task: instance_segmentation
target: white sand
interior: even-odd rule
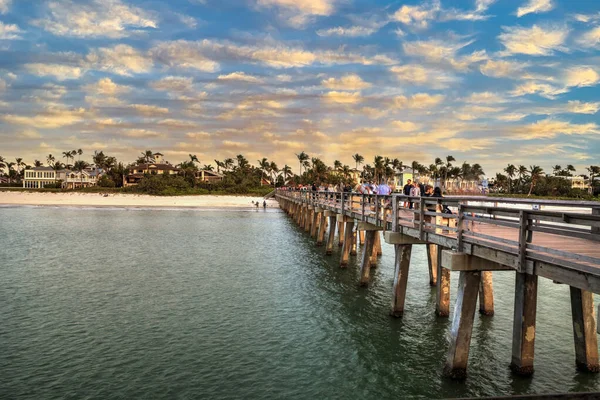
[[[93,193],[52,193],[4,191],[0,191],[0,205],[26,205],[49,206],[60,206],[127,207],[187,207],[210,208],[247,208],[256,207],[251,203],[259,201],[262,208],[263,198],[246,196],[213,196],[209,195],[187,196],[156,196],[129,194],[110,194],[105,198],[103,194]],[[267,206],[271,208],[278,206],[275,200],[267,200]]]

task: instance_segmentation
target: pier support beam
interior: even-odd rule
[[[466,378],[466,373],[475,312],[481,276],[480,271],[462,271],[460,273],[457,296],[453,319],[450,334],[450,345],[444,369],[444,376],[454,379],[462,379]]]
[[[343,215],[340,214],[340,217],[338,217],[338,246],[341,247],[344,245],[345,237],[345,224],[343,220]]]
[[[430,286],[437,286],[438,261],[438,245],[432,244],[426,244],[427,251],[427,255],[429,271],[429,282]]]
[[[440,317],[449,317],[450,299],[450,270],[441,266],[441,255],[442,249],[438,247],[436,260],[437,268],[436,301],[436,314]]]
[[[371,265],[372,269],[377,267],[378,253],[378,246],[380,246],[380,235],[378,231],[376,231],[374,238],[373,251],[372,249],[371,258]]]
[[[371,258],[375,239],[376,230],[367,230],[365,236],[365,244],[362,255],[361,269],[360,286],[368,286],[370,277],[371,262]]]
[[[357,245],[358,237],[359,236],[357,231],[353,231],[351,236],[352,238],[351,248],[350,253],[351,256],[356,256],[357,254],[357,249],[358,243]]]
[[[319,227],[319,225],[321,221],[322,210],[320,209],[315,208],[313,211],[312,216],[312,220],[311,224],[310,235],[311,237],[316,239]]]
[[[361,247],[364,246],[365,242],[365,231],[363,230],[358,230],[360,242],[360,245]]]
[[[327,218],[325,215],[326,211],[323,211],[318,214],[319,216],[319,221],[317,237],[317,241],[316,245],[318,246],[322,246],[324,242],[324,239],[327,226]]]
[[[330,226],[326,249],[326,255],[331,255],[333,251],[333,247],[335,239],[336,225],[336,219],[337,219],[336,215],[330,212],[329,211],[330,215],[328,215],[329,219],[329,224]]]
[[[511,367],[512,371],[518,375],[525,376],[529,376],[533,374],[534,370],[534,351],[536,322],[537,292],[538,279],[537,275],[532,275],[516,272],[515,294],[514,309]]]
[[[481,281],[479,293],[479,312],[484,315],[489,316],[494,316],[494,299],[493,295],[492,272],[490,271],[481,271]]]
[[[353,244],[353,236],[354,220],[350,219],[345,222],[345,240],[343,245],[341,258],[340,262],[340,266],[343,267],[347,266],[349,260],[349,256],[351,252]]]
[[[394,317],[399,318],[403,316],[407,286],[407,282],[411,257],[412,245],[401,245],[398,244],[394,245],[395,251],[395,269],[393,290],[392,307],[390,315]]]
[[[596,329],[596,321],[594,313],[593,293],[579,289],[574,287],[570,287],[571,304],[573,328],[577,370],[584,372],[592,372],[596,373],[600,371],[597,336]]]

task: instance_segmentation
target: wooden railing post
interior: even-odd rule
[[[425,199],[426,198],[422,197],[420,198],[419,207],[420,207],[419,212],[419,236],[420,240],[424,240],[424,220],[425,214],[424,216],[425,208]]]
[[[343,192],[341,192],[341,213],[343,216],[344,212],[344,203],[345,193]]]
[[[462,203],[459,203],[458,210],[457,231],[457,248],[458,252],[463,252],[464,250],[463,236],[464,224],[464,212],[462,207],[463,207]]]
[[[379,226],[379,195],[377,194],[375,194],[375,200],[374,198],[375,204],[375,225]]]
[[[361,213],[362,211],[361,221],[365,222],[365,194],[361,194]]]
[[[526,266],[527,244],[532,242],[532,234],[533,232],[529,230],[530,215],[526,210],[521,210],[520,213],[519,240],[519,249],[518,268],[518,272],[526,273]]]
[[[393,196],[392,199],[392,231],[394,232],[398,232],[398,215],[399,199],[397,196]]]

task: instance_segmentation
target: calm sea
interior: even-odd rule
[[[357,258],[353,258],[348,269],[340,269],[338,246],[330,257],[279,210],[145,210],[44,208],[0,208],[0,399],[195,399],[405,399],[600,390],[600,376],[575,373],[568,287],[540,279],[538,306],[535,375],[530,379],[514,378],[510,370],[514,273],[494,274],[496,316],[476,318],[471,349],[468,380],[461,383],[442,379],[441,372],[447,346],[446,335],[451,321],[434,316],[435,292],[429,287],[425,252],[421,245],[414,248],[404,319],[388,317],[393,277],[393,247],[384,244],[383,256],[368,289],[359,288]]]

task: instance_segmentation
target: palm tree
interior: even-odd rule
[[[80,158],[83,153],[82,149],[78,149],[77,152],[78,156],[78,160],[80,160]]]
[[[50,153],[47,157],[47,164],[50,165],[54,163],[55,161],[55,157],[51,154]]]
[[[378,155],[374,157],[373,169],[374,167],[374,179],[377,185],[378,183],[379,185],[381,177],[384,172],[385,166],[385,161],[383,157]]]
[[[35,160],[34,163],[34,167],[39,167],[43,166],[43,163],[41,161],[37,160]]]
[[[452,166],[451,162],[456,161],[454,157],[451,155],[447,155],[449,156],[446,156],[445,170],[444,183],[444,189],[446,189],[446,183],[448,175],[451,170]]]
[[[512,181],[517,171],[517,168],[512,164],[508,164],[506,168],[504,168],[505,173],[506,172],[508,179],[508,187],[509,193],[512,193]]]
[[[299,162],[299,174],[301,177],[302,173],[302,167],[306,161],[307,162],[309,160],[310,156],[303,151],[301,153],[297,154],[296,155],[297,158]]]
[[[566,174],[566,176],[570,176],[574,175],[572,173],[576,171],[575,167],[573,165],[569,164],[566,168],[565,170]]]
[[[276,163],[275,162],[271,162],[269,166],[270,173],[272,174],[273,183],[275,188],[276,188],[276,179],[278,172],[279,174],[279,169]]]
[[[0,172],[4,171],[3,170],[6,166],[6,161],[4,157],[0,156]]]
[[[17,168],[17,174],[20,175],[21,169],[22,166],[23,168],[26,164],[24,163],[22,158],[15,158],[16,162],[15,164]]]
[[[560,165],[557,165],[553,166],[553,174],[556,176],[561,175],[562,170],[562,166]]]
[[[586,169],[589,173],[590,177],[589,178],[589,190],[593,195],[594,177],[600,175],[600,166],[596,166],[592,165],[591,166],[586,168]]]
[[[288,183],[287,182],[287,178],[292,174],[291,166],[290,168],[287,164],[282,168],[281,172],[283,173],[284,180],[284,184]]]
[[[68,168],[70,167],[69,160],[71,157],[71,153],[70,151],[66,151],[61,154],[64,156],[62,157],[67,159],[66,167]]]
[[[214,167],[210,164],[204,164],[202,168],[205,171],[214,171]]]
[[[364,161],[364,157],[361,155],[357,153],[352,156],[356,164],[355,168],[358,170],[358,165],[362,164]]]
[[[147,150],[141,153],[145,163],[146,163],[147,173],[150,173],[149,166],[150,163],[154,163],[155,161],[154,155],[152,151],[151,150]]]
[[[543,169],[539,166],[535,165],[534,166],[530,166],[528,173],[529,174],[531,179],[531,183],[528,195],[526,196],[530,196],[535,186],[540,178],[540,177],[544,175]]]
[[[196,155],[189,154],[190,162],[194,163],[198,163],[199,164],[200,162],[197,157]]]
[[[16,164],[13,162],[4,162],[5,166],[8,170],[8,173],[6,174],[8,177],[8,183],[11,183],[11,181],[13,174],[13,166]]]
[[[234,164],[234,160],[232,158],[228,158],[224,160],[224,167],[227,171],[228,170],[232,169]]]
[[[527,173],[528,170],[527,169],[524,165],[519,165],[518,170],[517,169],[518,175],[519,185],[522,186],[523,184],[523,178]]]
[[[240,154],[236,156],[236,159],[238,164],[238,168],[241,169],[246,169],[249,165],[248,161],[247,160],[243,155]]]
[[[342,168],[342,164],[339,160],[335,160],[334,163],[334,169],[337,171],[341,169]]]
[[[222,162],[215,159],[214,161],[215,161],[217,168],[217,173],[220,173],[220,169],[223,168],[224,168],[224,163],[222,163]]]
[[[415,177],[418,173],[420,165],[418,161],[412,161],[411,166],[411,167],[413,171],[413,180],[416,181],[417,181],[416,177]]]
[[[270,165],[266,157],[261,160],[258,160],[259,166],[261,170],[261,181],[260,186],[262,186],[262,182],[263,180],[264,174],[268,169]]]

